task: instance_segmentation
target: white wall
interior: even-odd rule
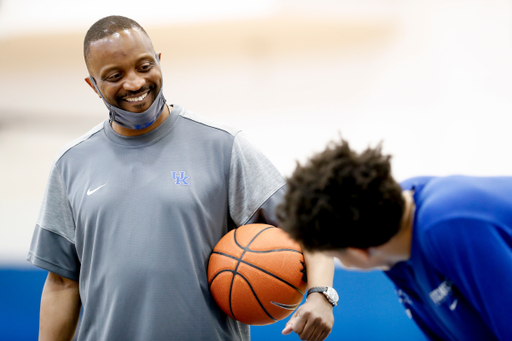
[[[2,0],[0,7],[0,262],[21,262],[26,254],[50,165],[59,148],[107,115],[105,109],[82,79],[86,76],[80,54],[80,40],[71,52],[55,50],[55,56],[66,56],[59,63],[34,69],[35,62],[45,51],[31,53],[2,49],[2,44],[18,37],[57,35],[67,26],[79,32],[78,41],[92,21],[114,12],[133,17],[158,37],[159,27],[168,23],[171,35],[156,39],[156,48],[163,50],[164,85],[167,99],[209,117],[242,128],[286,176],[292,172],[296,160],[304,160],[340,133],[359,150],[383,140],[385,151],[393,154],[394,174],[400,180],[416,175],[472,174],[477,175],[512,175],[512,160],[509,155],[511,118],[512,2],[502,0],[391,0],[245,1],[198,2],[186,1],[144,1],[145,6],[129,1],[56,1]],[[197,32],[207,34],[207,30],[219,32],[220,49]],[[195,37],[193,44],[173,39],[182,32]],[[238,28],[242,35],[227,34]]]
[[[147,0],[143,1],[131,0],[115,1],[93,0],[82,1],[56,0],[1,0],[0,5],[0,37],[37,34],[44,32],[57,32],[68,29],[79,30],[87,30],[97,19],[110,15],[121,15],[136,19],[144,26],[149,24],[166,25],[170,23],[197,22],[208,20],[224,20],[232,18],[249,17],[275,11],[277,7],[276,0],[239,1],[235,0],[220,0],[214,1],[202,0],[172,1]]]

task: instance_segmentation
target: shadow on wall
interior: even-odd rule
[[[334,308],[335,320],[334,328],[327,340],[404,341],[426,341],[426,339],[412,321],[408,319],[395,294],[391,282],[380,272],[365,273],[349,272],[337,268],[334,285],[340,296],[339,305]],[[0,269],[0,341],[31,341],[37,339],[38,331],[40,297],[47,272],[34,268],[14,269],[6,268]],[[298,340],[297,336],[293,335],[284,336],[280,333],[289,319],[285,319],[274,324],[266,326],[251,327],[251,337],[253,341]]]

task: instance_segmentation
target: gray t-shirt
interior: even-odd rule
[[[254,222],[276,223],[274,208],[282,197],[285,181],[277,170],[239,131],[209,122],[189,111],[174,105],[170,115],[157,129],[138,137],[124,137],[114,133],[107,120],[63,149],[54,162],[27,260],[35,265],[64,277],[78,281],[83,309],[78,337],[79,341],[148,340],[249,340],[249,327],[233,320],[220,311],[210,293],[207,280],[207,263],[213,247],[231,228]]]

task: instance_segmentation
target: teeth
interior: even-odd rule
[[[147,95],[149,93],[145,93],[139,97],[133,98],[126,98],[126,101],[131,102],[135,102],[143,100]]]

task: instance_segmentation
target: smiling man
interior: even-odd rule
[[[282,199],[285,181],[276,169],[238,130],[210,122],[178,105],[168,105],[163,95],[163,81],[160,59],[144,29],[133,20],[116,15],[98,20],[87,32],[84,42],[84,55],[89,74],[85,80],[104,102],[109,111],[109,118],[63,149],[54,161],[28,257],[33,264],[49,271],[41,299],[40,340],[71,340],[83,307],[76,339],[94,341],[109,340],[249,340],[249,327],[224,315],[216,305],[208,289],[206,266],[213,247],[230,229],[249,223],[264,222],[276,225],[275,206]],[[303,339],[322,340],[328,336],[333,324],[332,305],[322,293],[312,293],[290,323]],[[310,286],[331,286],[334,270],[333,257],[305,254]]]
[[[84,44],[84,55],[90,75],[86,81],[103,100],[110,112],[111,127],[119,134],[127,136],[140,135],[150,131],[160,125],[169,115],[169,110],[162,92],[162,74],[159,66],[160,54],[156,55],[151,41],[143,29],[126,29],[116,32],[109,36],[104,36],[104,31],[96,31],[93,26],[86,37]]]
[[[430,340],[512,340],[512,177],[478,177],[460,176],[438,177],[418,177],[406,180],[399,185],[391,176],[390,157],[382,154],[380,148],[368,149],[359,154],[350,149],[346,141],[331,144],[325,151],[316,155],[306,164],[298,167],[288,181],[288,192],[278,214],[284,228],[308,250],[319,251],[338,258],[347,269],[382,270],[394,282],[398,295],[408,314]]]

